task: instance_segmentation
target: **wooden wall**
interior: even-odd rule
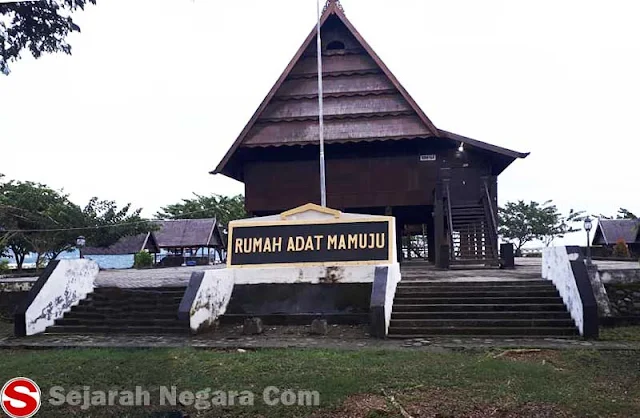
[[[482,176],[490,174],[490,167],[482,157],[469,152],[462,158],[451,149],[432,151],[439,159],[430,162],[420,161],[420,152],[409,149],[392,152],[359,152],[357,156],[347,152],[338,153],[341,158],[326,158],[327,184],[327,206],[339,209],[365,207],[429,206],[434,204],[434,188],[442,167],[451,167],[451,187],[453,198],[461,203],[477,201],[481,196]],[[244,179],[246,190],[246,207],[249,212],[278,212],[310,202],[319,203],[320,198],[319,183],[319,160],[305,158],[301,159],[273,160],[263,158],[257,161],[247,161],[244,166]]]

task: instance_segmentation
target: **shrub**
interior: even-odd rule
[[[5,259],[1,259],[3,260],[0,260],[0,274],[3,274],[8,272],[9,270],[9,261]]]
[[[141,252],[136,253],[134,257],[134,268],[149,268],[153,266],[153,257],[150,253],[145,251],[141,251]]]
[[[618,239],[613,249],[613,256],[615,257],[628,258],[630,257],[630,253],[627,245],[624,239]]]

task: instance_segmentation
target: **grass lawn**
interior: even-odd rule
[[[44,351],[0,351],[0,383],[14,376],[29,376],[41,386],[44,402],[39,417],[128,417],[167,416],[164,412],[175,410],[188,411],[191,417],[246,416],[282,417],[401,417],[401,407],[411,416],[471,416],[475,417],[518,416],[640,416],[640,356],[637,352],[591,351],[530,351],[452,352],[394,351],[264,350],[244,352],[229,352],[181,349],[128,350],[72,349]],[[93,390],[134,390],[138,384],[151,393],[151,407],[137,409],[130,407],[93,407],[85,412],[77,406],[53,406],[48,403],[51,386],[63,386],[66,391],[81,390],[85,384]],[[159,386],[177,386],[178,391],[190,390],[252,391],[255,395],[255,406],[214,407],[198,411],[193,406],[159,407]],[[314,390],[320,392],[320,407],[267,406],[263,400],[263,390],[271,385],[283,390]]]
[[[640,341],[640,326],[621,326],[619,327],[602,327],[600,330],[600,339],[610,341]]]

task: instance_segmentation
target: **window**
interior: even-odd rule
[[[333,41],[329,43],[326,48],[329,51],[334,51],[343,50],[345,49],[345,45],[343,42],[339,41]]]

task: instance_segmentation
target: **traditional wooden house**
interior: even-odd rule
[[[497,176],[515,160],[529,155],[438,129],[431,121],[347,18],[338,1],[329,0],[321,18],[323,68],[327,206],[349,212],[392,215],[396,217],[399,243],[406,225],[423,225],[427,228],[429,260],[450,258],[452,263],[497,264]],[[222,174],[245,183],[246,210],[255,216],[271,215],[309,202],[320,203],[318,97],[316,32],[314,28],[251,119],[212,174]],[[399,259],[403,253],[399,244]]]

